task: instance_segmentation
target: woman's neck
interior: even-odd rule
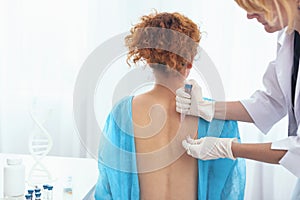
[[[175,94],[177,89],[178,89],[184,85],[184,78],[181,76],[171,76],[173,75],[167,76],[158,76],[156,73],[155,78],[155,86],[158,86],[154,88],[159,90],[162,89],[167,89]]]
[[[158,83],[155,83],[155,84],[153,88],[151,93],[155,94],[159,97],[164,98],[174,98],[176,95],[176,89],[171,87],[170,86]]]
[[[163,94],[172,95],[170,94],[176,95],[176,90],[180,88],[181,87],[183,87],[184,83],[181,81],[177,81],[173,79],[173,80],[171,79],[170,81],[166,80],[162,81],[160,80],[156,80],[153,90],[160,92]]]

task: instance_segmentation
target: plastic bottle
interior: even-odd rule
[[[42,199],[44,200],[48,200],[48,185],[43,185]]]
[[[22,159],[20,158],[8,158],[7,160],[7,164],[4,168],[4,196],[7,197],[17,197],[22,196],[24,195],[25,187],[25,167],[22,163]]]
[[[49,185],[48,186],[48,196],[47,200],[53,200],[53,186]]]
[[[30,189],[29,188],[28,193],[30,196],[31,194],[31,199],[30,200],[34,199],[33,198],[33,196],[34,190]]]

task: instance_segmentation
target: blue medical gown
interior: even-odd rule
[[[132,102],[133,96],[123,98],[113,109],[108,117],[100,139],[98,160],[99,176],[96,186],[95,195],[96,200],[104,199],[125,200],[138,200],[140,195],[139,185],[135,152],[135,145],[132,121]],[[246,178],[245,161],[242,159],[230,160],[232,159],[220,159],[208,161],[198,160],[198,200],[242,200],[244,197],[245,183]],[[238,128],[236,121],[213,120],[211,123],[199,118],[198,125],[198,138],[207,136],[232,138],[235,137],[240,139]]]

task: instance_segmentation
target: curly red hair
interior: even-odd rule
[[[132,28],[129,35],[125,39],[125,43],[129,50],[127,57],[127,62],[130,66],[129,61],[136,63],[139,61],[145,61],[153,68],[164,68],[161,66],[167,66],[164,71],[172,69],[180,72],[187,67],[188,64],[191,64],[194,57],[197,53],[197,48],[201,38],[201,33],[197,25],[193,21],[178,12],[172,13],[162,12],[164,13],[157,13],[146,15],[141,17],[141,21]]]

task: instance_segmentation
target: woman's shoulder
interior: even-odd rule
[[[149,92],[141,94],[140,94],[133,97],[133,99],[132,103],[138,105],[144,105],[146,103],[151,101],[152,99],[153,101],[153,95]]]
[[[140,95],[134,96],[126,96],[115,102],[117,103],[114,103],[113,108],[111,112],[111,115],[115,117],[113,118],[119,118],[121,115],[122,117],[126,116],[130,118],[131,118],[132,114],[132,111],[140,111],[137,113],[139,113],[149,104],[151,97],[149,94],[145,93]],[[120,114],[121,112],[122,114],[122,115]]]
[[[156,99],[148,92],[149,93],[145,93],[138,95],[134,96],[132,100],[132,111],[138,111],[140,112],[144,110],[148,110],[151,105],[153,105],[156,101]]]
[[[131,105],[132,100],[133,98],[133,96],[126,96],[122,98],[121,99],[116,101],[116,103],[114,103],[112,111],[119,110],[121,108],[127,107],[127,106]]]
[[[122,98],[114,103],[113,107],[108,117],[114,119],[115,121],[119,121],[126,116],[127,118],[131,118],[132,101],[133,97],[134,96],[126,96]]]

